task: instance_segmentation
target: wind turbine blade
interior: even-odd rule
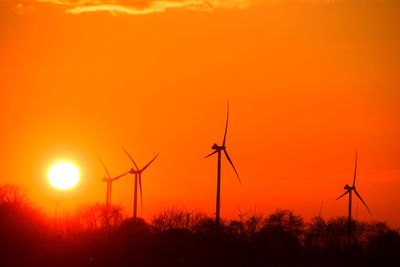
[[[243,212],[242,216],[246,216],[250,211],[248,211],[244,213]]]
[[[99,160],[101,163],[107,174],[109,178],[110,180],[111,178],[111,176],[109,172],[104,163],[99,155],[98,156]]]
[[[228,128],[229,112],[229,102],[228,100],[227,107],[227,112],[226,125],[224,135],[223,142],[222,146],[225,146],[227,132]]]
[[[370,210],[360,195],[355,188],[354,191],[357,196],[361,201],[364,205],[370,214],[371,216],[372,214]]]
[[[341,198],[347,194],[348,192],[349,194],[349,190],[348,190],[336,199],[337,200]]]
[[[141,174],[139,174],[139,187],[140,191],[141,203],[141,214],[142,216],[143,208],[143,198],[142,185]]]
[[[127,172],[122,174],[114,178],[113,177],[111,181],[114,181],[130,173],[130,171]]]
[[[207,158],[214,154],[218,152],[217,150],[204,157],[205,158]]]
[[[140,171],[144,171],[158,156],[160,154],[157,154],[146,166],[145,164],[145,168],[144,166]]]
[[[355,162],[355,168],[354,173],[353,184],[353,188],[355,185],[356,180],[357,168],[357,151],[356,149]]]
[[[139,171],[139,169],[135,162],[131,156],[127,151],[128,150],[126,150],[123,148],[122,148],[127,155],[133,163],[137,171]]]
[[[238,173],[233,163],[228,154],[226,150],[224,148],[223,152],[224,150],[225,155],[227,158],[229,162],[233,168],[238,178],[240,185],[241,183],[241,181]]]

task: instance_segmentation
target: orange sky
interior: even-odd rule
[[[0,0],[0,109],[1,129],[0,134],[1,182],[20,183],[28,188],[34,201],[51,212],[58,192],[47,183],[47,170],[52,163],[65,159],[78,164],[82,175],[80,185],[64,194],[63,208],[68,210],[80,204],[105,201],[104,172],[95,154],[100,154],[114,176],[132,167],[120,148],[126,147],[141,166],[148,162],[157,152],[161,155],[143,175],[144,197],[144,217],[149,218],[160,209],[185,206],[213,213],[215,206],[216,158],[202,159],[209,153],[214,142],[222,142],[227,98],[231,105],[230,127],[227,139],[228,150],[242,178],[243,186],[239,185],[231,168],[223,160],[222,179],[222,216],[232,218],[237,215],[236,203],[244,210],[252,209],[256,203],[260,212],[268,213],[278,208],[288,208],[308,218],[318,214],[322,199],[324,216],[347,215],[347,200],[334,201],[346,183],[351,183],[355,148],[359,151],[359,191],[373,212],[371,218],[359,201],[355,202],[354,215],[359,219],[384,220],[395,226],[400,226],[399,200],[400,178],[400,5],[397,0],[299,1],[145,1],[96,1],[102,5],[72,1]],[[122,204],[131,215],[133,176],[114,183],[113,202]]]

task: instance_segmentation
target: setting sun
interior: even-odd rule
[[[68,189],[74,186],[78,183],[79,179],[79,172],[76,166],[70,163],[66,162],[59,162],[61,163],[54,164],[50,169],[48,175],[49,180],[51,185],[59,189],[63,190]]]

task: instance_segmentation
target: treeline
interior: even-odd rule
[[[371,222],[353,221],[353,241],[349,245],[347,218],[341,217],[326,219],[319,216],[312,218],[310,222],[304,222],[303,218],[289,210],[278,210],[268,216],[256,213],[234,220],[223,220],[218,232],[213,218],[200,212],[189,213],[184,210],[175,209],[162,211],[147,222],[140,218],[135,221],[124,217],[121,208],[116,206],[108,207],[102,204],[84,205],[78,208],[73,215],[57,218],[44,216],[29,199],[21,187],[14,185],[2,185],[0,189],[0,266],[144,266],[375,266],[398,266],[400,262],[400,231],[389,227],[385,222]]]

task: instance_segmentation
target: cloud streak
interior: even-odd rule
[[[302,4],[309,3],[316,4],[358,2],[362,3],[366,0],[4,0],[18,2],[17,7],[20,13],[30,12],[35,10],[39,10],[44,7],[54,7],[66,13],[71,14],[93,13],[100,12],[107,12],[113,15],[123,14],[138,15],[164,12],[169,9],[180,9],[204,11],[211,11],[219,9],[244,9],[260,3],[283,4]],[[372,2],[381,2],[385,0],[367,0],[369,1]],[[390,2],[398,0],[386,0]]]
[[[263,0],[26,0],[19,3],[18,7],[22,13],[33,9],[38,5],[43,5],[56,6],[60,8],[65,12],[71,14],[75,14],[101,12],[108,12],[114,15],[121,14],[126,14],[137,15],[163,12],[169,9],[176,9],[178,8],[191,10],[210,11],[217,9],[229,9],[233,8],[240,9],[246,8],[262,1]]]

